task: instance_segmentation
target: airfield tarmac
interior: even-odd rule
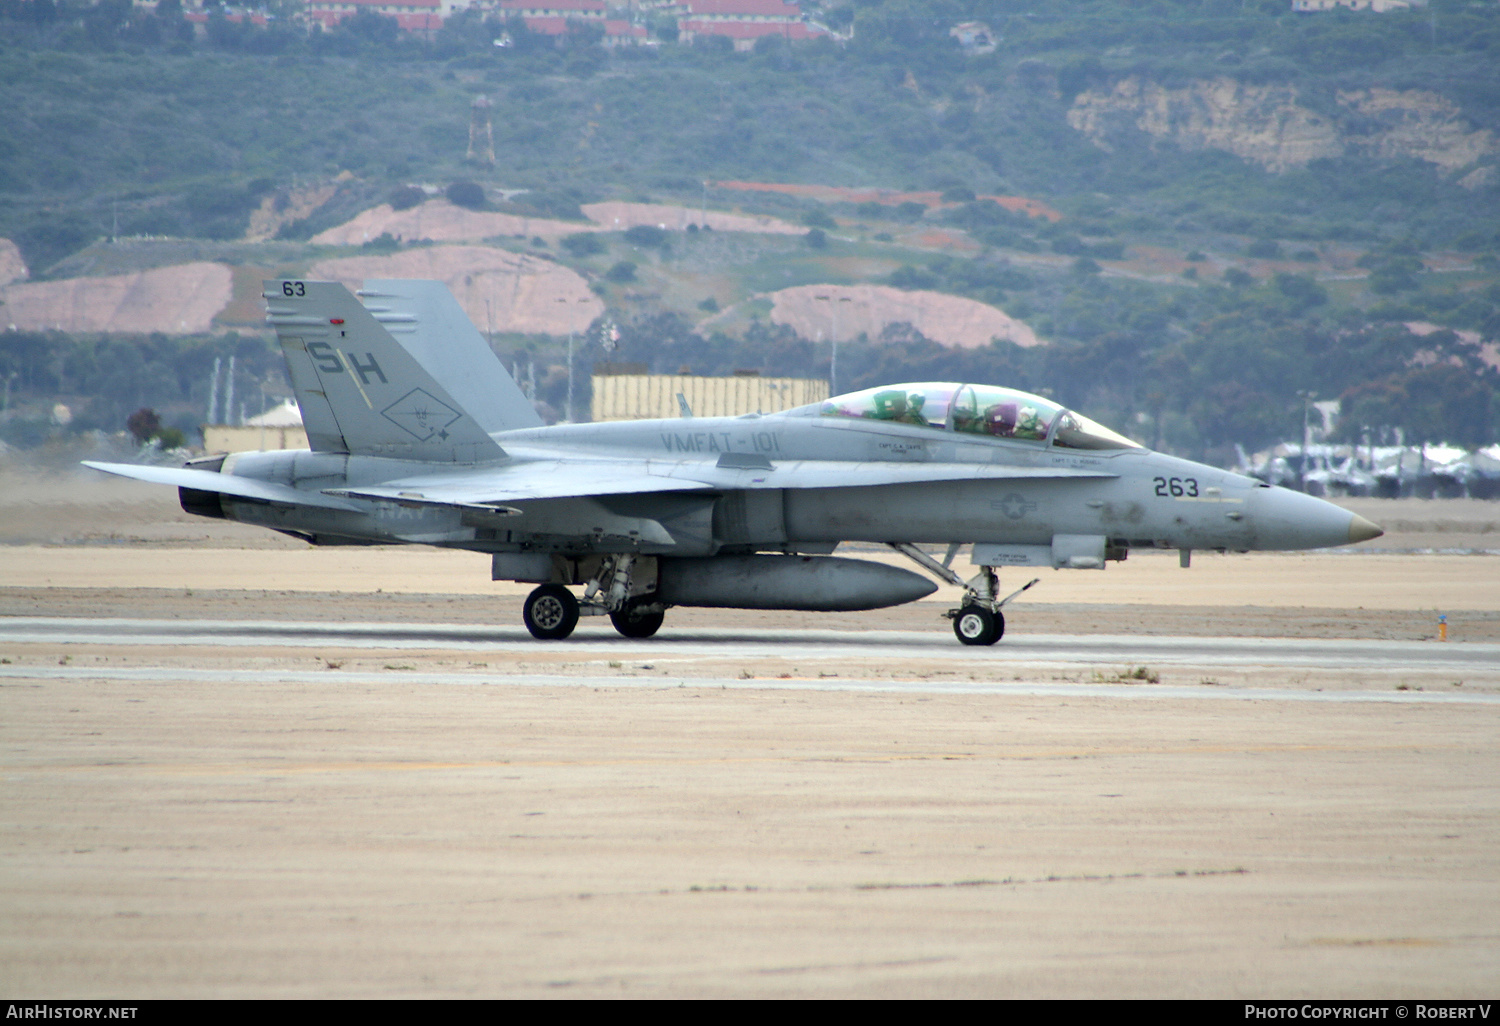
[[[821,615],[674,609],[658,639],[628,642],[589,618],[567,643],[536,644],[518,624],[522,587],[488,583],[482,556],[411,549],[313,550],[270,534],[181,515],[168,490],[61,479],[23,495],[0,480],[0,994],[7,998],[672,996],[1493,997],[1500,961],[1500,516],[1496,503],[1359,503],[1358,512],[1395,529],[1360,554],[1217,556],[1136,555],[1104,572],[1051,573],[1009,608],[1008,635],[992,650],[960,647],[940,614],[953,597],[873,613]]]

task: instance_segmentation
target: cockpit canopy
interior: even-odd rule
[[[804,409],[811,415],[882,421],[983,436],[1050,444],[1060,448],[1090,450],[1138,448],[1142,446],[1091,420],[1040,396],[996,386],[948,383],[908,383],[874,388],[838,396]]]

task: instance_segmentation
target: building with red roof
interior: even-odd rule
[[[309,23],[321,24],[325,29],[331,29],[347,18],[360,11],[367,11],[384,16],[394,18],[402,31],[435,31],[441,28],[445,17],[468,5],[454,0],[306,0],[305,15]]]
[[[605,33],[604,42],[605,46],[640,45],[646,44],[648,40],[647,27],[620,20],[608,19],[605,24]]]
[[[742,21],[754,19],[760,20],[796,21],[802,19],[802,13],[797,6],[778,0],[682,0],[682,5],[686,7],[688,17],[698,20],[729,20]]]
[[[605,21],[607,13],[607,5],[601,0],[498,0],[490,9],[502,17],[521,17],[527,20],[529,28],[531,20],[546,21],[565,21],[569,19],[587,19]]]
[[[269,24],[269,18],[261,11],[252,12],[227,8],[220,8],[226,21],[237,24],[248,23],[264,28]],[[194,27],[195,35],[201,37],[206,36],[208,24],[212,15],[207,9],[184,11],[184,19]],[[151,4],[153,11],[155,5]]]
[[[731,39],[736,50],[749,50],[759,38],[775,35],[793,41],[807,40],[828,34],[822,28],[808,25],[799,7],[780,0],[681,0],[679,5],[688,11],[678,20],[679,40],[688,44],[698,37],[721,36]]]
[[[562,36],[568,32],[570,22],[602,27],[604,33],[602,41],[606,46],[633,45],[646,42],[647,34],[646,28],[626,21],[607,18],[607,5],[601,0],[500,0],[492,5],[480,4],[502,18],[521,17],[529,31],[548,36]]]
[[[362,10],[394,19],[402,32],[431,32],[440,29],[447,18],[470,7],[502,19],[520,17],[531,32],[554,37],[567,35],[571,23],[602,28],[604,46],[639,45],[649,43],[646,26],[608,17],[609,8],[605,0],[305,0],[304,16],[307,24],[330,29]],[[749,50],[759,38],[773,34],[796,42],[827,34],[821,26],[808,25],[798,7],[783,0],[676,0],[664,9],[679,13],[679,39],[688,44],[697,36],[723,36],[732,40],[737,50]],[[208,19],[206,11],[189,12],[188,19],[197,23],[200,33]],[[263,16],[251,15],[248,19],[264,25]],[[231,13],[230,20],[238,21],[247,16]]]

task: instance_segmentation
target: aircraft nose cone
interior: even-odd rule
[[[1384,532],[1379,526],[1365,518],[1356,514],[1351,520],[1348,533],[1348,539],[1350,544],[1361,542],[1382,536]]]
[[[1369,520],[1322,499],[1280,487],[1254,489],[1246,505],[1246,513],[1252,517],[1255,534],[1254,548],[1269,550],[1293,550],[1334,547],[1378,537],[1384,532]]]

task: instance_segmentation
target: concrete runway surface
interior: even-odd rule
[[[0,993],[7,997],[512,997],[516,996],[1491,997],[1500,964],[1500,691],[1495,644],[1019,635],[985,651],[962,648],[945,632],[693,628],[647,643],[627,642],[591,624],[564,645],[539,645],[511,627],[133,619],[1,618]],[[1129,675],[1146,658],[1159,683]]]
[[[928,687],[933,670],[991,678],[998,673],[1102,666],[1181,668],[1204,670],[1331,670],[1365,679],[1458,676],[1470,684],[1500,686],[1500,644],[1434,644],[1430,642],[1288,638],[1218,638],[1109,635],[1013,635],[992,647],[959,646],[948,632],[879,630],[857,632],[812,629],[680,628],[646,641],[621,638],[602,618],[585,618],[579,631],[564,641],[539,644],[523,628],[446,624],[345,623],[278,621],[167,620],[13,617],[0,619],[0,643],[154,647],[199,646],[210,649],[295,648],[457,652],[519,656],[541,654],[605,666],[647,660],[667,674],[674,667],[688,674],[704,659],[817,665],[824,687],[838,684],[842,667],[882,666],[889,670],[904,668],[917,687]],[[115,669],[96,664],[92,669],[70,668],[70,672],[110,676]],[[1500,695],[1471,693],[1450,698],[1500,701]],[[0,667],[0,675],[33,672]],[[161,666],[163,676],[176,671]]]
[[[1203,558],[1183,572],[1172,558],[1132,560],[1104,574],[1049,575],[993,650],[959,647],[933,604],[822,618],[674,609],[659,639],[630,643],[590,620],[565,644],[536,644],[519,627],[520,588],[492,585],[478,556],[422,550],[308,550],[279,537],[172,512],[174,495],[116,488],[109,506],[64,482],[43,496],[1,489],[0,699],[0,995],[6,998],[337,997],[962,997],[1493,998],[1500,972],[1500,643],[1500,505],[1400,503],[1362,512],[1392,528],[1387,553]],[[1453,641],[1435,641],[1437,614],[1446,613]]]

